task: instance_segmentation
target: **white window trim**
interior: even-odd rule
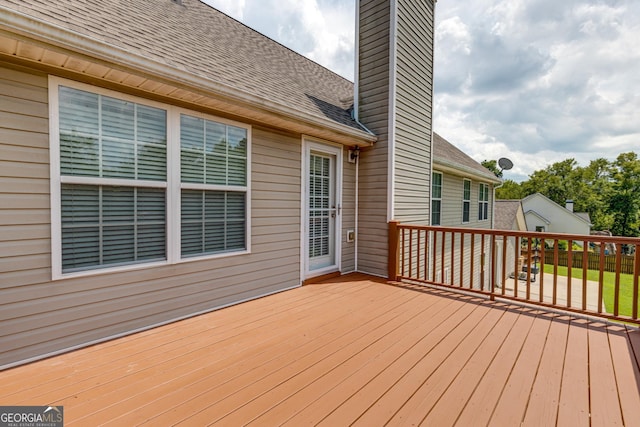
[[[302,139],[301,162],[302,167],[301,180],[301,238],[300,249],[301,283],[305,280],[309,278],[336,271],[342,271],[342,228],[343,202],[342,198],[343,180],[343,146],[338,144],[304,135]],[[335,265],[320,269],[309,271],[308,258],[309,247],[308,234],[309,213],[307,204],[308,196],[308,174],[309,168],[308,159],[311,151],[323,152],[332,155],[336,155],[336,193],[335,197],[337,205],[341,207],[341,212],[336,216],[335,233]]]
[[[431,225],[438,226],[442,225],[443,197],[442,198],[444,187],[444,176],[442,172],[432,171],[431,184],[431,204],[429,207],[431,211],[433,208],[433,201],[440,201],[439,224],[431,224],[432,220],[432,211],[429,220]],[[440,175],[440,189],[441,189],[439,198],[433,196],[433,175],[435,174]]]
[[[483,222],[488,221],[490,216],[488,207],[489,205],[489,184],[483,183],[479,183],[478,196],[478,210],[479,208],[478,217],[478,221]],[[484,205],[488,206],[487,207],[487,214],[486,218],[480,218],[481,213],[484,213]],[[486,197],[486,200],[481,200],[481,193],[480,188],[484,186],[484,193]]]
[[[52,280],[98,275],[144,269],[167,265],[251,254],[251,177],[252,127],[246,124],[195,111],[166,104],[87,84],[49,75],[48,87],[49,103],[51,235],[51,252]],[[134,181],[125,179],[84,177],[80,176],[60,176],[59,103],[59,86],[65,86],[165,110],[167,114],[167,174],[166,181]],[[166,260],[136,263],[119,266],[105,266],[83,271],[68,273],[62,273],[61,187],[62,184],[79,184],[121,186],[137,186],[149,188],[166,188]],[[182,184],[180,174],[180,113],[242,128],[247,130],[247,146],[246,187],[186,183]],[[181,203],[180,196],[182,188],[190,189],[234,191],[246,191],[245,218],[245,250],[211,254],[181,258],[180,226],[181,212]]]
[[[463,224],[467,224],[471,222],[471,199],[472,181],[469,179],[464,178],[463,180],[462,197],[462,222]],[[469,217],[467,221],[464,220],[464,209],[465,203],[468,203],[469,207]],[[468,182],[469,184],[469,198],[465,200],[465,183]]]

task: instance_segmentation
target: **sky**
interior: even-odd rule
[[[522,181],[535,171],[572,157],[582,166],[598,158],[613,160],[621,153],[632,151],[640,154],[640,0],[439,0],[436,4],[434,130],[477,161],[507,157],[514,163],[513,170],[504,172],[504,178]],[[211,5],[299,53],[351,80],[354,74],[355,0],[204,0]]]

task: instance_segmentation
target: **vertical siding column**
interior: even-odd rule
[[[383,276],[390,271],[389,260],[388,223],[391,219],[425,225],[429,225],[430,203],[433,68],[434,1],[430,0],[360,0],[358,4],[358,51],[356,81],[356,117],[378,136],[378,141],[374,147],[362,151],[360,164],[359,257],[358,264],[361,271]]]

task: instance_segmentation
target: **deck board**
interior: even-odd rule
[[[369,276],[354,274],[291,290],[0,372],[0,402],[5,405],[64,404],[66,425],[294,425],[487,425],[633,425],[640,417],[640,332],[634,328],[603,323],[482,298],[408,284],[389,284]]]

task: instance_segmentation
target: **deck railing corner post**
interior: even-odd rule
[[[397,281],[399,276],[399,270],[398,272],[400,251],[399,242],[399,228],[400,222],[396,220],[391,220],[388,224],[388,281]]]

